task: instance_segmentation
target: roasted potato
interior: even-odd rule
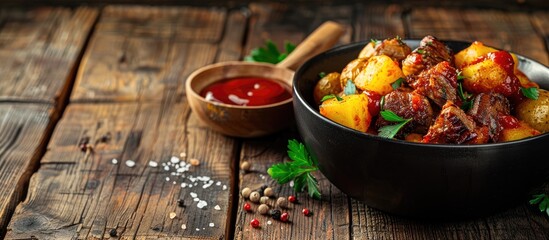
[[[368,59],[373,56],[376,55],[376,43],[375,41],[371,41],[363,48],[359,54],[358,58],[361,58]]]
[[[549,91],[543,89],[539,89],[539,96],[537,100],[529,99],[522,100],[516,107],[516,115],[519,120],[523,121],[535,129],[539,131],[544,133],[549,131]]]
[[[515,118],[511,116],[506,116],[511,119],[512,123],[513,122],[511,127],[507,126],[504,126],[499,139],[498,141],[501,142],[505,142],[517,140],[541,134],[540,131],[536,130],[526,123]]]
[[[468,92],[479,93],[496,92],[508,97],[519,94],[520,83],[519,79],[515,76],[512,68],[514,64],[511,55],[505,51],[494,52],[489,53],[483,57],[482,61],[477,62],[462,68],[462,75],[464,78],[463,85]]]
[[[454,61],[457,68],[462,68],[475,62],[478,58],[491,52],[496,52],[500,50],[491,47],[485,46],[482,42],[476,41],[466,48],[454,55]],[[514,62],[517,67],[518,61],[517,57],[513,54],[511,54]]]
[[[368,59],[371,57],[381,55],[385,55],[391,58],[395,61],[399,63],[404,59],[405,59],[407,55],[411,53],[410,47],[403,42],[398,37],[396,38],[386,39],[382,41],[372,41],[365,46],[359,54],[359,58],[364,58]]]
[[[368,59],[362,58],[357,58],[347,64],[345,68],[342,71],[340,77],[340,85],[343,90],[349,79],[354,80],[359,73],[365,68],[368,62]]]
[[[404,78],[404,75],[397,62],[385,55],[380,55],[378,56],[374,56],[369,59],[365,68],[355,77],[353,82],[358,89],[362,90],[366,90],[375,92],[381,95],[385,95],[393,90],[391,84],[400,78]]]
[[[368,129],[372,118],[368,110],[368,97],[364,94],[353,94],[344,96],[343,96],[341,100],[334,98],[324,101],[320,106],[320,113],[324,116],[336,122],[345,126],[365,133]]]
[[[341,92],[342,90],[339,80],[340,76],[341,75],[337,72],[333,72],[326,75],[319,80],[315,86],[313,94],[316,103],[319,104],[321,103],[321,99],[325,96],[331,94],[337,94]]]

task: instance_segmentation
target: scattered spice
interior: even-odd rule
[[[148,165],[151,167],[155,168],[158,167],[158,163],[154,161],[150,160],[152,161],[149,161]]]
[[[269,215],[271,215],[271,218],[275,220],[280,220],[281,214],[282,214],[280,210],[276,209],[273,209],[269,211]]]
[[[251,205],[249,203],[245,203],[243,206],[243,209],[248,212],[252,211],[251,210]]]
[[[183,208],[186,207],[184,203],[184,200],[182,199],[178,199],[177,202],[178,206]]]
[[[258,208],[258,212],[263,215],[265,215],[269,213],[269,209],[270,210],[268,205],[266,204],[261,204]]]
[[[104,134],[97,140],[102,143],[108,143],[106,142],[110,141],[111,137],[111,133],[109,132],[108,132]]]
[[[292,203],[296,203],[297,201],[296,197],[292,195],[291,194],[288,198],[288,201]]]
[[[255,202],[253,203],[258,203],[260,199],[260,195],[259,192],[255,191],[254,191],[252,192],[251,192],[249,197],[250,201]]]
[[[241,193],[243,198],[247,199],[248,198],[249,198],[252,191],[250,190],[252,189],[245,187],[247,188],[242,189]]]
[[[186,153],[185,152],[181,152],[179,156],[182,158],[185,158],[186,157]]]
[[[260,227],[260,223],[258,219],[255,219],[251,220],[250,224],[253,228],[257,228]]]
[[[214,227],[215,225],[213,222],[211,223],[209,223],[209,227]]]
[[[263,194],[265,196],[270,197],[274,196],[274,192],[273,192],[272,188],[268,187],[264,189]]]
[[[111,161],[112,164],[114,165],[118,164],[118,160],[115,158],[114,157]]]
[[[169,218],[172,219],[174,219],[176,217],[176,213],[174,212],[170,212],[169,214]]]
[[[309,216],[311,213],[309,209],[305,208],[302,210],[302,212],[305,216]]]
[[[243,161],[240,166],[240,169],[244,171],[249,171],[251,168],[251,164],[247,161]]]
[[[281,208],[288,208],[288,203],[286,199],[286,198],[283,197],[279,197],[276,202],[276,205]]]
[[[273,224],[272,223],[272,221],[268,220],[267,223],[269,225]]]
[[[135,161],[131,160],[126,160],[125,165],[126,163],[126,166],[131,168],[135,166],[136,165]]]
[[[193,158],[191,159],[190,160],[190,164],[193,166],[198,166],[200,165],[200,161],[198,159],[194,158]]]
[[[185,230],[187,229],[186,224],[182,224],[181,227],[184,231]]]
[[[215,210],[220,211],[221,209],[222,208],[218,205],[217,204],[214,208]]]
[[[280,216],[280,221],[285,222],[287,222],[289,219],[289,215],[286,211],[284,214],[283,212]]]
[[[112,237],[116,237],[117,235],[117,230],[114,228],[109,231],[109,235]]]
[[[262,204],[267,204],[269,200],[269,197],[265,196],[263,196],[261,197],[259,202]]]

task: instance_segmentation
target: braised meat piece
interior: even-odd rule
[[[414,133],[425,134],[430,126],[434,121],[435,115],[429,101],[425,96],[412,92],[405,91],[405,87],[384,96],[384,103],[382,107],[383,110],[389,110],[395,113],[399,116],[405,119],[413,118],[412,120],[405,125],[399,132],[396,137],[401,139],[409,133],[413,132]],[[379,128],[388,125],[394,125],[395,123],[387,121],[381,117],[376,120],[376,127]]]
[[[422,71],[430,68],[443,61],[446,61],[453,64],[453,55],[451,49],[449,48],[443,43],[432,36],[427,36],[422,39],[418,48],[417,48],[403,60],[402,65],[403,74],[407,76],[412,75],[418,75]]]
[[[429,98],[439,106],[442,107],[448,100],[455,101],[457,97],[457,73],[455,68],[451,66],[449,62],[443,61],[430,68],[427,70],[423,71],[416,77],[406,77],[406,82],[420,94]]]
[[[488,127],[489,131],[489,136],[494,142],[498,142],[502,129],[499,122],[499,116],[508,115],[510,114],[510,104],[507,98],[501,94],[497,93],[491,92],[489,93],[481,93],[476,96],[474,100],[471,108],[467,113],[479,124]]]
[[[455,105],[452,101],[448,101],[443,107],[435,122],[429,129],[427,134],[423,138],[422,142],[426,143],[447,144],[479,144],[488,142],[488,130],[486,126],[477,127],[473,119],[465,113],[462,109]]]
[[[411,54],[411,48],[407,45],[399,38],[393,38],[391,39],[384,39],[380,44],[372,43],[368,44],[359,54],[359,58],[369,58],[373,56],[384,55],[388,56],[400,64],[401,61],[405,59],[407,55]]]

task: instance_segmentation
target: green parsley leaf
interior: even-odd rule
[[[282,53],[278,50],[277,46],[270,40],[267,40],[264,47],[255,48],[251,50],[250,55],[244,57],[245,61],[261,62],[265,62],[269,63],[276,64],[283,60],[295,49],[295,45],[294,45],[286,41],[285,48],[286,52]]]
[[[531,205],[535,205],[537,204],[540,211],[541,212],[545,212],[549,217],[549,196],[548,196],[545,194],[537,194],[539,195],[535,195],[531,196],[534,198],[529,201],[529,202]]]
[[[465,79],[465,76],[463,76],[461,71],[458,71],[457,74],[457,80],[459,81]]]
[[[328,94],[330,95],[325,95],[321,100],[321,102],[323,102],[330,99],[335,98],[338,100],[336,101],[340,101],[344,100],[340,97],[334,94]]]
[[[398,78],[396,81],[391,84],[392,88],[395,90],[399,88],[402,84],[404,80],[404,78]]]
[[[375,39],[370,39],[370,42],[375,46],[379,41]]]
[[[353,83],[351,79],[348,79],[345,86],[344,91],[345,95],[351,95],[356,93],[356,87],[354,83]]]
[[[304,191],[306,187],[310,196],[318,199],[321,195],[318,187],[318,183],[311,173],[318,170],[317,164],[317,160],[310,155],[303,144],[294,139],[288,141],[288,156],[292,161],[282,163],[274,164],[267,170],[268,174],[280,184],[284,184],[293,181],[294,183],[294,190],[298,192]]]
[[[461,109],[465,111],[469,110],[472,107],[473,103],[473,98],[472,100],[473,95],[468,93],[467,92],[463,90],[463,84],[460,82],[458,82],[458,89],[457,87],[458,95],[462,101]]]
[[[424,53],[425,55],[425,50],[421,49],[417,49],[417,51],[416,52],[423,55]]]
[[[402,127],[406,125],[408,122],[412,120],[412,118],[406,119],[403,118],[399,116],[393,112],[389,110],[384,110],[380,112],[381,117],[387,121],[393,122],[397,122],[399,124],[392,125],[388,125],[380,128],[378,133],[378,137],[379,136],[387,138],[394,138],[394,137]]]
[[[520,89],[522,94],[526,97],[530,99],[537,100],[539,97],[539,89],[535,87],[526,88],[522,87]]]
[[[318,74],[319,78],[324,78],[327,74],[325,72],[321,72]]]

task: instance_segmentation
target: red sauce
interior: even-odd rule
[[[511,129],[516,128],[520,126],[518,119],[510,115],[500,115],[499,117],[498,115],[498,120],[501,126],[505,129]]]
[[[256,106],[272,104],[286,100],[292,97],[289,91],[283,84],[271,79],[256,77],[238,77],[240,78],[225,79],[214,83],[206,87],[200,94],[209,101],[220,102],[227,104],[245,106]]]
[[[377,116],[378,115],[380,111],[381,95],[375,92],[366,90],[365,89],[364,94],[366,94],[368,98],[368,109],[369,113],[373,116]]]

